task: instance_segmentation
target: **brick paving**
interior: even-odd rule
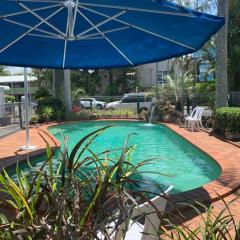
[[[35,150],[27,151],[21,151],[19,148],[24,145],[25,145],[25,136],[26,138],[25,130],[21,130],[10,135],[4,137],[0,139],[0,169],[3,167],[7,168],[8,167],[13,165],[18,161],[23,161],[27,158],[25,157],[30,157],[38,155],[44,152],[45,152],[46,146],[46,141],[52,149],[56,148],[60,146],[60,144],[53,136],[48,133],[47,129],[47,125],[46,125],[39,127],[32,127],[30,130],[30,141],[31,145],[37,146]]]
[[[231,194],[237,191],[240,187],[240,148],[227,142],[223,141],[208,133],[203,131],[191,132],[174,124],[164,124],[178,134],[194,145],[214,159],[215,159],[222,169],[222,173],[220,177],[213,181],[199,188],[186,192],[178,194],[172,199],[174,202],[189,201],[189,202],[200,201],[206,203],[210,203],[218,200],[223,197],[226,197]]]
[[[174,206],[178,206],[178,203],[185,202],[189,202],[193,205],[196,201],[203,203],[208,207],[211,205],[213,207],[213,211],[216,215],[224,209],[225,205],[222,199],[228,204],[231,203],[229,207],[230,210],[237,224],[240,224],[240,149],[237,145],[233,145],[225,141],[219,139],[204,131],[192,132],[173,124],[166,124],[166,126],[209,155],[218,162],[222,169],[222,173],[220,177],[214,181],[205,185],[200,188],[180,194],[170,199],[173,202]],[[174,207],[172,207],[170,203],[167,209],[168,215],[172,222],[180,226],[183,225],[192,230],[196,229],[198,227],[203,225],[203,218],[207,215],[203,210],[202,215],[197,214],[194,210],[188,207],[184,208],[179,208],[184,217],[180,217],[177,221],[176,215],[172,216]],[[177,214],[176,210],[173,214]],[[235,201],[231,204],[234,199]]]

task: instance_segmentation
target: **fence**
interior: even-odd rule
[[[3,128],[2,127],[12,126],[21,127],[21,128],[24,126],[25,122],[25,107],[24,103],[16,102],[15,103],[11,103],[1,104],[0,107],[0,132]],[[34,113],[35,114],[36,103],[35,102],[31,102],[30,104],[29,102],[29,118],[30,120]]]
[[[229,93],[229,106],[238,107],[240,107],[240,91],[233,91]]]

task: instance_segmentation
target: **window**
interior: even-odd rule
[[[165,80],[166,72],[164,71],[158,71],[157,76],[157,84],[158,84],[162,85],[166,83],[166,78]]]

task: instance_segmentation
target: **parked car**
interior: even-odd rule
[[[105,107],[106,103],[105,102],[97,101],[96,99],[92,98],[80,98],[80,106],[83,108],[95,108],[99,110],[101,110]]]
[[[105,108],[108,109],[127,109],[135,111],[137,111],[138,105],[138,101],[139,103],[139,109],[140,111],[144,110],[148,111],[151,107],[154,100],[152,97],[148,96],[147,97],[145,93],[132,93],[128,94],[125,94],[123,98],[119,101],[111,102],[107,104]]]

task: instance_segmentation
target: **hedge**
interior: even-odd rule
[[[225,107],[217,109],[214,118],[214,130],[218,132],[223,133],[226,131],[224,130],[228,130],[234,133],[236,132],[240,133],[240,107]]]

